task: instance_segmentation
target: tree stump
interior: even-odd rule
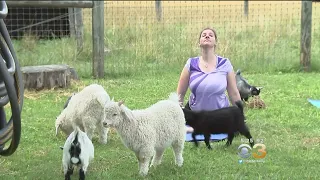
[[[70,79],[74,79],[78,80],[78,77],[74,69],[70,67],[67,65],[43,65],[39,66],[29,66],[21,67],[21,70],[23,74],[23,78],[24,88],[27,89],[41,90],[44,89],[61,88],[65,88],[70,86]]]

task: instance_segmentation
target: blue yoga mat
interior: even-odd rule
[[[213,141],[220,141],[228,138],[228,135],[226,134],[211,134],[210,140]],[[192,133],[187,132],[186,135],[186,139],[185,141],[189,142],[193,142]],[[196,135],[196,139],[199,141],[204,141],[204,135]],[[186,125],[186,127],[191,127],[188,125]]]
[[[320,100],[318,100],[308,99],[308,100],[312,105],[318,107],[316,108],[320,108]]]
[[[220,141],[228,138],[228,135],[226,134],[211,134],[210,140],[213,141]],[[186,136],[186,141],[189,142],[193,142],[192,136],[191,134],[193,133],[187,133]],[[204,141],[204,136],[202,135],[196,135],[196,139],[199,141]]]

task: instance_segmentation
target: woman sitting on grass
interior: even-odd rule
[[[194,111],[207,110],[214,110],[225,107],[228,107],[230,104],[225,92],[227,90],[229,96],[233,105],[234,105],[236,101],[241,100],[236,84],[235,76],[232,65],[228,58],[223,57],[216,54],[215,51],[217,39],[217,35],[215,30],[211,28],[206,28],[201,31],[199,39],[199,45],[201,49],[201,55],[196,57],[189,58],[186,63],[181,73],[177,88],[177,92],[180,96],[180,102],[183,107],[184,97],[189,86],[191,93],[188,102],[184,107]],[[187,132],[191,132],[194,130],[190,127]]]

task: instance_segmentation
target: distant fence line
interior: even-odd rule
[[[70,32],[77,40],[77,52],[83,51],[84,35],[88,32],[92,33],[92,75],[96,78],[101,78],[105,77],[105,72],[115,71],[115,68],[120,69],[124,67],[129,70],[132,65],[133,70],[138,66],[142,66],[151,67],[152,64],[159,64],[160,69],[165,64],[173,63],[173,59],[187,57],[188,53],[185,47],[190,41],[184,40],[190,38],[174,37],[175,36],[182,36],[180,32],[189,32],[194,30],[184,30],[189,28],[193,28],[192,24],[201,27],[205,24],[216,24],[222,37],[219,42],[225,46],[219,48],[223,53],[230,52],[233,59],[239,59],[230,47],[239,49],[242,45],[233,45],[228,42],[228,33],[233,33],[232,37],[237,43],[241,43],[241,40],[246,40],[246,46],[255,49],[248,44],[250,38],[250,34],[241,34],[236,30],[240,26],[248,31],[251,31],[249,26],[254,23],[259,24],[263,23],[270,24],[274,21],[272,15],[259,16],[264,13],[267,14],[267,10],[260,12],[254,9],[260,3],[262,7],[266,8],[273,7],[272,2],[252,2],[244,0],[241,5],[234,5],[230,2],[225,2],[221,5],[215,5],[216,2],[185,2],[184,11],[178,1],[170,2],[157,0],[153,2],[115,2],[109,1],[105,2],[101,1],[7,1],[8,8],[29,7],[64,8],[68,8],[68,16]],[[300,33],[299,39],[300,43],[292,46],[300,46],[300,63],[295,55],[291,55],[300,65],[302,70],[310,72],[312,52],[312,33],[313,23],[313,5],[312,1],[301,1],[300,22],[301,20],[300,28],[296,27]],[[275,47],[279,45],[273,42],[273,38],[278,36],[279,30],[270,30],[270,40],[261,40],[270,43]],[[173,51],[176,46],[180,47],[182,56],[174,57],[178,52],[175,54],[169,51]],[[143,33],[147,36],[153,36],[152,40],[144,40]],[[91,31],[85,31],[84,28],[91,25]],[[202,22],[195,20],[195,16],[202,18]],[[282,10],[289,14],[289,9],[284,7]],[[84,8],[92,9],[92,12],[82,10]],[[176,28],[172,27],[168,28],[169,24],[175,24]],[[261,33],[265,33],[267,28],[262,28]],[[245,61],[244,55],[240,56],[241,61]],[[246,20],[238,21],[243,15]],[[170,42],[172,38],[177,38],[174,40],[182,40]],[[137,62],[142,58],[146,62]],[[299,15],[292,13],[292,16],[298,17]],[[104,52],[111,51],[110,56]],[[258,58],[266,56],[258,54]],[[212,16],[205,18],[207,14],[213,15]],[[117,54],[117,48],[122,54]],[[201,8],[202,16],[198,13]],[[173,37],[166,37],[171,33]],[[193,51],[190,55],[194,55],[196,51]],[[173,57],[166,57],[171,53]],[[266,25],[259,26],[271,28]],[[172,58],[166,62],[163,62],[169,58]],[[201,29],[195,28],[197,32]],[[251,15],[250,12],[257,13]],[[242,53],[247,53],[244,49]],[[132,55],[126,55],[122,55],[127,53]],[[253,37],[252,42],[256,41]],[[112,7],[108,6],[112,3]],[[178,63],[184,59],[180,59]]]

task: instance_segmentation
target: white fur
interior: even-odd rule
[[[179,97],[176,93],[172,93],[168,100],[162,100],[145,109],[137,110],[131,110],[126,107],[120,102],[111,101],[106,104],[105,109],[105,114],[104,125],[107,126],[114,127],[120,136],[125,146],[134,152],[139,162],[139,173],[144,176],[148,174],[150,161],[153,156],[150,166],[154,165],[155,166],[161,163],[162,156],[166,148],[170,146],[172,147],[175,155],[175,161],[178,166],[183,166],[183,153],[186,130],[184,114],[179,104]]]
[[[92,137],[96,128],[98,128],[99,134],[100,135],[99,139],[100,143],[105,144],[107,143],[107,135],[110,128],[103,127],[102,123],[103,117],[103,108],[106,102],[110,101],[110,97],[101,85],[96,84],[92,84],[87,86],[81,91],[72,96],[67,107],[65,108],[57,118],[55,124],[56,132],[56,136],[60,128],[68,136],[73,130],[72,124],[74,123],[79,126],[81,130],[86,132],[90,140],[92,140]]]
[[[94,147],[91,140],[90,140],[85,132],[81,131],[79,127],[76,127],[74,131],[70,134],[65,142],[63,149],[62,165],[63,165],[64,174],[66,174],[68,170],[68,168],[72,166],[72,161],[71,156],[69,152],[71,145],[71,144],[74,140],[77,133],[78,135],[78,141],[80,144],[81,152],[79,156],[81,163],[79,167],[81,167],[85,174],[86,172],[90,162],[93,160],[94,156]]]

